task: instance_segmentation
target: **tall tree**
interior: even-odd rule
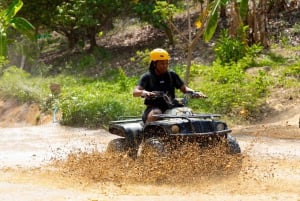
[[[114,27],[112,25],[114,18],[120,16],[127,8],[130,5],[131,1],[129,2],[125,0],[84,0],[80,1],[76,0],[68,0],[70,1],[65,1],[58,5],[56,14],[53,19],[53,26],[55,30],[63,34],[68,38],[69,42],[69,47],[73,49],[75,45],[81,43],[83,46],[87,40],[92,50],[96,45],[96,38],[95,38],[100,31],[104,31],[106,29],[111,29]]]

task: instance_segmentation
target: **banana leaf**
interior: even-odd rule
[[[206,42],[210,40],[215,32],[217,26],[218,20],[219,12],[221,5],[227,5],[225,4],[229,1],[227,0],[215,0],[211,2],[209,6],[210,14],[208,18],[208,21],[207,26],[204,31],[203,36],[205,42],[206,40]]]
[[[23,6],[23,2],[20,0],[16,0],[11,3],[13,4],[9,4],[11,5],[5,10],[4,11],[4,15],[3,17],[5,21],[9,23],[9,22],[16,14],[22,7]]]
[[[13,27],[22,34],[23,34],[29,38],[29,39],[34,40],[36,39],[35,32],[35,28],[30,22],[25,19],[21,17],[16,17],[11,20],[11,26]]]
[[[214,12],[210,17],[208,21],[207,27],[206,28],[203,34],[204,41],[207,42],[210,40],[215,32],[217,26],[218,18],[218,12]]]

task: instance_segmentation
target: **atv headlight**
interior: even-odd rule
[[[173,125],[172,124],[171,129],[172,134],[175,134],[179,133],[180,129],[178,125]]]
[[[225,130],[225,124],[221,123],[218,123],[216,126],[216,130],[219,131]]]

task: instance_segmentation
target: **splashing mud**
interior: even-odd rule
[[[132,159],[125,154],[109,153],[100,153],[98,152],[70,154],[66,161],[56,163],[61,167],[66,175],[76,175],[94,182],[112,182],[123,185],[139,183],[146,184],[188,184],[195,183],[215,177],[220,177],[232,174],[236,177],[239,173],[242,161],[242,156],[235,156],[226,154],[221,146],[214,149],[200,150],[196,145],[188,144],[177,151],[167,156],[162,157],[155,154],[151,154],[145,155],[136,159]]]

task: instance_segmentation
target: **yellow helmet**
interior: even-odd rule
[[[164,60],[169,60],[170,58],[169,54],[166,50],[159,48],[157,48],[153,50],[150,53],[150,57],[151,61]]]

